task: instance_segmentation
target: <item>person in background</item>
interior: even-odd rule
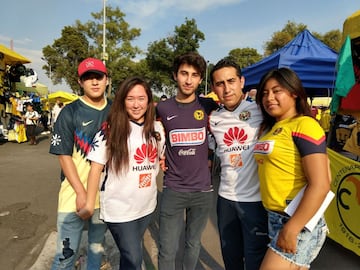
[[[63,104],[60,99],[57,99],[56,102],[53,107],[51,111],[52,125],[53,128],[55,124],[58,116],[63,106]]]
[[[256,89],[253,89],[249,90],[246,94],[246,98],[245,98],[246,100],[251,102],[256,100],[256,95],[257,91]]]
[[[208,127],[208,114],[218,106],[212,99],[198,97],[195,93],[204,78],[206,67],[206,62],[202,56],[194,52],[189,52],[175,58],[173,68],[173,78],[177,82],[178,90],[177,95],[157,104],[157,116],[163,123],[166,133],[166,141],[165,160],[167,169],[164,173],[163,191],[160,203],[159,236],[159,270],[175,270],[175,259],[184,222],[184,213],[186,222],[185,227],[185,247],[182,262],[182,269],[195,269],[198,261],[201,245],[201,236],[208,219],[209,212],[212,206],[213,189],[208,161],[208,141],[207,137]]]
[[[43,109],[40,120],[44,129],[43,128],[43,132],[40,134],[50,134],[50,131],[48,126],[49,118],[49,112],[44,110]]]
[[[164,130],[160,122],[154,121],[155,113],[152,94],[150,87],[144,80],[138,77],[130,77],[121,84],[117,91],[106,123],[94,138],[91,151],[88,155],[91,165],[88,181],[88,190],[86,207],[79,211],[79,215],[86,220],[93,214],[95,205],[97,192],[100,185],[100,218],[105,221],[111,233],[120,252],[120,269],[135,270],[141,270],[143,258],[143,236],[157,204],[157,189],[156,178],[159,171],[159,154],[163,147],[165,140]],[[102,178],[102,171],[106,172]]]
[[[83,229],[86,223],[88,231],[87,269],[100,269],[104,249],[103,247],[104,235],[107,228],[105,223],[99,219],[99,204],[97,199],[94,213],[88,221],[84,221],[76,213],[85,206],[87,195],[87,184],[88,174],[90,170],[90,162],[86,157],[90,149],[90,145],[94,137],[106,119],[110,108],[110,104],[104,95],[107,86],[109,82],[107,69],[101,60],[94,58],[87,58],[80,63],[78,67],[78,82],[84,91],[84,95],[77,100],[64,107],[55,124],[50,146],[50,153],[58,156],[62,172],[61,175],[61,183],[58,200],[57,227],[58,236],[57,237],[56,252],[52,266],[52,270],[59,269],[65,269],[72,270],[77,258]]]
[[[253,152],[262,118],[262,114],[256,103],[244,99],[243,89],[246,79],[242,76],[240,67],[234,62],[228,59],[224,58],[213,67],[210,73],[211,89],[216,93],[223,107],[210,115],[210,131],[216,142],[216,154],[219,158],[221,171],[217,203],[217,216],[221,247],[225,269],[237,269],[258,270],[266,252],[268,243],[267,214],[262,204],[259,187],[259,182],[256,163],[253,156]]]
[[[25,123],[26,127],[27,135],[30,140],[30,145],[35,145],[37,144],[36,137],[36,130],[37,124],[39,120],[40,116],[38,112],[34,110],[34,107],[32,103],[28,103],[26,106],[26,112],[24,116]]]
[[[311,262],[315,259],[324,243],[327,232],[327,226],[322,216],[312,232],[304,227],[320,207],[330,189],[331,178],[328,158],[326,150],[326,140],[324,132],[317,121],[312,117],[305,90],[299,78],[294,71],[285,67],[270,71],[263,76],[259,84],[256,101],[260,106],[264,119],[261,125],[260,138],[255,147],[254,155],[257,162],[260,181],[260,187],[263,203],[268,212],[269,234],[271,241],[267,252],[260,268],[262,270],[303,269],[309,269]],[[290,216],[285,213],[285,208],[305,186],[304,194],[294,214]]]
[[[320,120],[319,121],[320,125],[323,129],[325,133],[327,139],[330,130],[331,124],[331,120],[330,109],[326,107],[322,107],[321,110]]]

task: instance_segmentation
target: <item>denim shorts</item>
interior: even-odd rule
[[[316,258],[320,251],[325,241],[328,230],[325,220],[322,216],[318,223],[315,227],[312,232],[306,229],[302,230],[297,237],[297,249],[295,254],[283,252],[280,248],[276,246],[277,241],[279,233],[283,226],[290,218],[290,217],[276,212],[268,211],[268,216],[269,236],[271,240],[268,246],[277,254],[289,261],[299,266],[309,268],[312,261]]]

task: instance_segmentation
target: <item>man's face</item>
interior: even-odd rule
[[[188,97],[196,94],[195,93],[195,92],[199,86],[202,81],[201,74],[191,65],[186,64],[182,64],[179,68],[177,74],[173,74],[175,82],[177,80],[178,90],[179,88],[178,95],[180,95],[183,97]]]
[[[213,80],[212,89],[218,96],[220,101],[227,109],[231,111],[235,109],[239,105],[243,98],[243,94],[242,90],[244,86],[245,81],[244,77],[239,78],[237,74],[237,70],[233,67],[225,67],[215,71],[212,76],[213,76]]]
[[[105,91],[108,84],[108,77],[104,74],[93,73],[89,72],[89,73],[84,74],[79,82],[84,91],[85,96],[86,96],[91,99],[98,99],[103,97]]]

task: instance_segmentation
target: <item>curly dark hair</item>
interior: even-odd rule
[[[190,52],[177,56],[174,60],[173,67],[173,71],[176,75],[180,66],[183,64],[187,64],[192,66],[199,72],[202,79],[205,77],[206,69],[207,64],[205,60],[201,55],[196,52]]]

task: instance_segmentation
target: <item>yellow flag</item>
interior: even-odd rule
[[[360,256],[360,184],[360,162],[355,161],[337,153],[330,149],[328,149],[332,178],[331,189],[335,194],[335,198],[331,203],[325,213],[325,218],[330,232],[328,237]]]

